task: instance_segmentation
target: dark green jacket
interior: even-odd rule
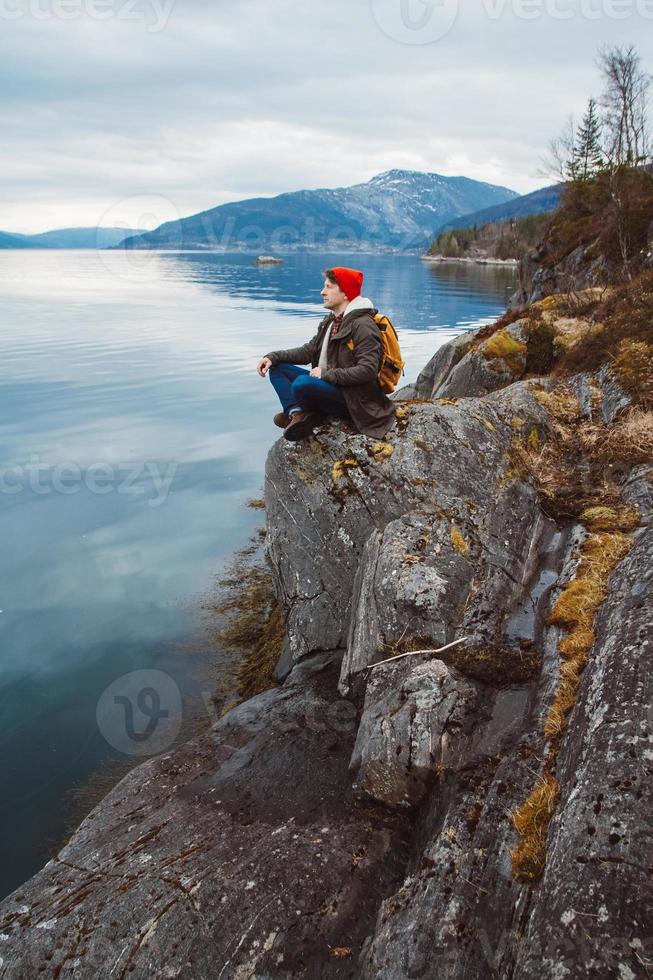
[[[382,353],[382,345],[379,328],[373,318],[375,311],[369,300],[359,298],[348,305],[337,335],[329,340],[328,359],[329,368],[322,373],[322,379],[331,384],[341,387],[353,424],[360,433],[377,438],[384,436],[395,419],[395,404],[381,391],[377,379]],[[317,367],[325,332],[335,316],[330,312],[320,323],[316,335],[305,344],[296,348],[271,352],[266,355],[274,366],[282,362]]]

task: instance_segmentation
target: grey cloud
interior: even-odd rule
[[[209,7],[194,0],[175,0],[164,30],[152,34],[150,20],[10,20],[3,24],[0,56],[1,124],[0,167],[3,175],[0,229],[34,231],[56,224],[94,223],[113,203],[132,196],[158,194],[169,197],[182,215],[243,196],[266,195],[303,186],[337,186],[367,179],[380,169],[402,166],[461,173],[528,191],[543,182],[535,176],[541,155],[569,112],[580,113],[588,95],[597,91],[596,50],[601,43],[636,41],[645,59],[653,55],[650,22],[637,14],[622,20],[582,17],[580,12],[613,0],[541,0],[543,11],[573,9],[573,20],[545,14],[532,21],[518,16],[521,0],[488,0],[462,5],[452,29],[440,40],[422,46],[402,43],[384,33],[373,16],[372,3],[400,0],[334,0],[328,7],[291,0],[224,0]],[[151,0],[133,0],[140,11],[152,11]],[[408,0],[417,12],[429,0]],[[43,9],[57,0],[39,0]],[[10,0],[14,6],[36,0]]]

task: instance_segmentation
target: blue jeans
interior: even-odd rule
[[[315,412],[341,418],[350,418],[342,389],[315,377],[311,377],[309,370],[289,363],[283,362],[269,369],[270,380],[279,398],[285,414],[289,414],[293,409],[305,412]]]

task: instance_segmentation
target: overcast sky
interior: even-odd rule
[[[588,95],[601,92],[595,58],[600,45],[635,43],[649,71],[653,65],[653,0],[330,0],[329,4],[296,0],[21,0],[0,0],[0,229],[27,233],[68,226],[123,225],[146,228],[232,200],[304,188],[341,186],[364,181],[383,170],[399,167],[472,177],[527,192],[548,182],[537,173],[550,136],[557,134],[569,113],[581,114]]]

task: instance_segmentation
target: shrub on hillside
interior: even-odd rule
[[[619,281],[630,277],[645,265],[653,232],[653,176],[649,169],[622,166],[612,170],[605,170],[591,179],[571,181],[564,188],[560,206],[553,216],[545,237],[547,249],[542,265],[553,267],[580,245],[591,246],[591,252],[597,257],[601,256],[611,279]]]
[[[453,258],[484,256],[501,259],[518,259],[539,243],[551,217],[547,214],[535,214],[482,225],[448,229],[442,232],[429,249],[429,254]]]

